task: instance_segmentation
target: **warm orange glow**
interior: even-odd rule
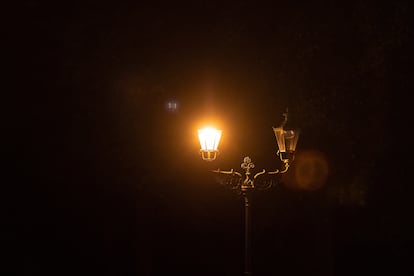
[[[329,167],[328,162],[325,155],[321,152],[316,150],[308,150],[301,152],[297,153],[295,160],[291,168],[289,173],[283,175],[284,179],[284,183],[288,186],[295,189],[306,190],[310,190],[310,191],[319,189],[326,184],[329,173]]]
[[[218,150],[218,146],[220,142],[221,136],[221,130],[218,130],[212,127],[206,127],[198,130],[198,135],[200,143],[201,149],[203,151],[216,151]]]

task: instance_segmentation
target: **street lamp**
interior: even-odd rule
[[[244,275],[252,276],[251,231],[251,197],[252,193],[255,189],[264,190],[268,189],[274,186],[275,182],[272,176],[285,173],[289,168],[289,162],[293,161],[300,130],[288,130],[284,129],[288,115],[286,111],[283,115],[285,119],[280,126],[273,129],[277,141],[278,147],[277,153],[283,164],[283,168],[272,171],[267,171],[264,169],[260,172],[253,174],[251,171],[255,166],[250,157],[245,156],[241,167],[244,171],[244,180],[242,174],[232,169],[229,171],[214,170],[213,172],[223,176],[221,183],[236,191],[243,196],[244,202],[244,258]],[[198,130],[198,133],[201,147],[200,152],[202,159],[208,161],[214,161],[218,154],[218,147],[221,137],[221,130],[217,130],[211,127]]]

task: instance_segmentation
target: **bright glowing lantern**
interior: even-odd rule
[[[200,143],[201,148],[200,151],[204,160],[211,161],[215,160],[217,155],[219,143],[220,143],[221,135],[222,131],[211,127],[206,127],[206,128],[198,130],[198,135]]]

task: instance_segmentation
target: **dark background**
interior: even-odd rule
[[[409,1],[332,1],[295,4],[288,1],[215,3],[210,1],[176,2],[150,1],[89,2],[36,1],[20,1],[12,8],[4,8],[6,35],[3,42],[11,51],[4,52],[12,87],[5,95],[3,137],[7,139],[2,151],[7,164],[3,183],[6,218],[3,239],[5,245],[4,275],[241,275],[243,266],[243,213],[241,197],[218,184],[209,170],[217,168],[238,170],[244,156],[251,156],[257,170],[278,168],[276,142],[270,127],[281,124],[283,111],[289,109],[289,126],[301,128],[296,162],[275,189],[254,194],[253,217],[253,272],[257,275],[367,275],[380,272],[396,275],[407,275],[413,272],[411,253],[413,249],[412,192],[409,161],[411,115],[413,8]],[[223,139],[218,160],[208,164],[200,159],[196,130],[209,121],[223,128]],[[306,156],[310,156],[314,175],[298,169]],[[171,100],[178,104],[176,111],[166,108]],[[305,173],[306,185],[294,178]]]

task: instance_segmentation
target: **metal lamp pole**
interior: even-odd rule
[[[219,182],[236,191],[243,196],[244,208],[244,276],[252,276],[252,240],[251,238],[252,234],[251,227],[252,215],[251,211],[252,205],[252,195],[255,189],[262,190],[266,190],[272,187],[276,184],[276,179],[270,176],[287,172],[289,167],[288,161],[284,162],[284,170],[279,170],[267,172],[264,169],[260,172],[253,175],[251,171],[255,166],[249,157],[245,157],[240,167],[245,170],[244,175],[244,181],[241,173],[233,170],[228,171],[214,170],[213,172],[223,175]]]
[[[274,186],[277,182],[274,176],[280,174],[287,172],[289,168],[289,162],[293,160],[299,133],[299,130],[284,130],[284,126],[287,120],[287,113],[283,113],[285,119],[280,127],[273,128],[279,147],[278,154],[283,164],[283,169],[268,172],[264,169],[260,172],[253,175],[251,171],[255,166],[250,157],[245,156],[241,167],[244,171],[244,176],[240,173],[232,169],[230,171],[214,170],[213,172],[220,175],[219,182],[229,188],[238,192],[243,197],[244,205],[244,276],[252,276],[252,259],[251,220],[252,194],[255,189],[262,190],[266,190]],[[200,152],[203,160],[212,161],[216,159],[218,152],[218,146],[221,136],[221,130],[216,130],[212,128],[199,130],[199,136],[201,148]]]
[[[251,245],[251,216],[250,207],[252,203],[251,202],[251,190],[254,187],[249,184],[251,183],[244,183],[242,187],[242,192],[244,200],[244,259],[244,275],[251,275],[252,260]],[[250,179],[249,181],[246,182],[250,182]]]

